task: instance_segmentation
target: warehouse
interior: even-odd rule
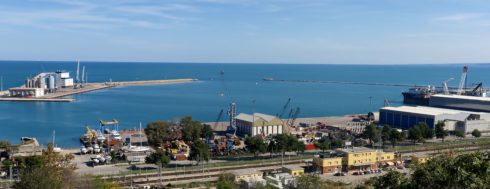
[[[278,134],[283,134],[283,124],[284,124],[282,120],[274,116],[265,114],[258,113],[254,113],[253,116],[249,114],[241,113],[237,116],[236,115],[237,131],[241,134],[245,134],[251,136],[259,135],[268,136]]]
[[[445,129],[450,131],[459,130],[468,133],[476,129],[483,131],[490,131],[490,113],[474,112],[440,108],[419,106],[414,107],[410,106],[402,106],[400,107],[385,107],[380,109],[380,116],[379,125],[389,125],[396,128],[407,129],[412,127],[422,122],[427,124],[429,127],[434,128],[438,121],[444,121],[446,126]]]

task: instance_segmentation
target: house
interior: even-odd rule
[[[304,168],[300,166],[294,165],[286,165],[282,167],[283,172],[287,173],[293,176],[295,176],[295,177],[304,175]]]

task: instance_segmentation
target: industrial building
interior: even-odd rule
[[[422,122],[427,124],[431,128],[435,128],[435,124],[442,120],[445,124],[445,129],[451,131],[462,131],[466,133],[470,133],[475,129],[485,132],[490,131],[490,113],[480,112],[475,112],[441,108],[418,106],[413,107],[411,106],[403,106],[399,107],[384,107],[380,109],[380,114],[379,125],[389,125],[396,128],[408,129]]]
[[[377,169],[381,165],[389,163],[393,163],[395,160],[395,154],[392,152],[385,152],[373,149],[362,147],[356,147],[352,148],[339,149],[335,151],[328,154],[323,154],[313,159],[313,163],[317,170],[321,171],[321,174],[342,172],[347,172],[351,170],[355,171],[366,170],[373,170]]]
[[[490,112],[490,98],[488,97],[477,96],[455,95],[451,95],[437,94],[430,97],[429,106],[434,107],[447,108],[454,109],[471,111],[486,112]]]
[[[237,132],[241,134],[245,134],[250,136],[254,136],[258,135],[267,136],[278,134],[283,134],[283,128],[284,124],[282,120],[277,117],[270,115],[259,113],[254,113],[253,115],[241,113],[235,117],[236,121],[237,128]]]
[[[55,72],[49,72],[41,73],[32,78],[28,78],[23,86],[9,89],[9,93],[11,97],[40,97],[50,92],[53,92],[60,88],[71,87],[75,84],[72,77],[71,79],[69,72],[63,71],[57,71]]]

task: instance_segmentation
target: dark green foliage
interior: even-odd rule
[[[445,125],[443,121],[439,121],[436,125],[435,128],[435,132],[436,138],[442,138],[440,139],[444,142],[445,137],[448,135],[448,131],[444,129]]]
[[[456,131],[455,132],[455,136],[462,138],[465,138],[465,134],[464,131],[458,131],[460,130]]]
[[[286,134],[279,134],[274,136],[270,144],[269,145],[269,149],[274,149],[275,151],[279,151],[283,153],[290,151],[292,151],[301,152],[305,150],[305,146],[303,142],[299,141],[297,137],[292,135]]]
[[[409,129],[408,135],[408,139],[412,140],[414,143],[417,142],[425,142],[425,139],[430,139],[434,137],[434,130],[429,127],[426,123],[421,122],[415,126]]]
[[[206,145],[203,141],[199,140],[193,143],[191,147],[190,156],[191,159],[197,161],[198,163],[198,164],[203,161],[209,161],[209,150],[208,145]]]
[[[488,188],[490,185],[490,173],[489,175],[490,166],[489,157],[490,153],[486,153],[476,152],[477,153],[463,154],[455,157],[449,156],[439,156],[434,158],[423,164],[414,166],[413,172],[410,176],[406,177],[396,172],[391,172],[377,178],[373,178],[366,182],[366,186],[372,186],[375,188],[419,188],[423,189],[446,188],[463,188],[467,189]]]
[[[171,127],[173,126],[170,123],[162,121],[155,121],[157,122],[152,122],[148,123],[146,128],[144,129],[145,133],[146,134],[148,139],[148,143],[152,146],[156,146],[155,147],[163,145],[165,141],[169,140],[172,131]]]
[[[403,141],[405,138],[405,134],[402,132],[400,132],[396,129],[391,129],[388,139],[391,143],[394,148],[395,146],[399,141]]]
[[[375,144],[372,144],[378,142],[380,138],[381,132],[374,124],[369,124],[371,125],[366,126],[362,134],[363,138],[368,139],[369,139],[369,141],[372,146]]]
[[[220,177],[218,179],[216,188],[219,189],[236,189],[240,188],[234,183],[234,176],[230,174],[222,174],[224,175],[220,175]]]
[[[267,150],[267,145],[263,139],[261,138],[263,137],[256,135],[258,136],[250,137],[246,137],[245,140],[245,144],[250,152],[254,153],[256,157],[259,153],[265,153]]]
[[[322,150],[322,152],[323,152],[328,149],[330,149],[330,145],[331,147],[329,139],[326,137],[322,137],[321,139],[316,142],[315,143],[316,148],[318,148]]]
[[[204,124],[203,125],[201,131],[201,138],[206,138],[210,139],[214,138],[214,134],[210,125]]]
[[[481,137],[481,133],[478,129],[474,129],[472,132],[472,136],[476,137],[477,138]]]
[[[391,171],[386,174],[380,177],[375,177],[367,181],[366,180],[366,185],[374,187],[376,189],[409,189],[410,187],[410,183],[407,177],[401,173],[397,171]]]
[[[164,151],[161,149],[157,149],[157,150],[145,158],[145,162],[151,164],[161,165],[160,164],[163,166],[167,165],[170,161],[169,155]]]
[[[383,144],[384,145],[390,138],[392,129],[389,125],[385,125],[385,127],[384,125],[381,131],[381,136]]]
[[[211,130],[209,125],[206,129],[204,129],[205,125],[200,122],[192,119],[192,117],[189,116],[182,118],[180,122],[180,126],[182,127],[182,137],[186,143],[192,143],[197,141],[201,139],[201,137],[205,138],[206,137],[212,136],[212,132],[209,130]],[[205,132],[207,133],[203,133],[203,131]]]

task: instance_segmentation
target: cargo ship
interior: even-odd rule
[[[434,86],[428,86],[426,87],[414,87],[409,89],[408,91],[402,92],[403,97],[404,97],[403,102],[404,104],[417,105],[429,106],[430,96],[438,93],[435,88]]]

